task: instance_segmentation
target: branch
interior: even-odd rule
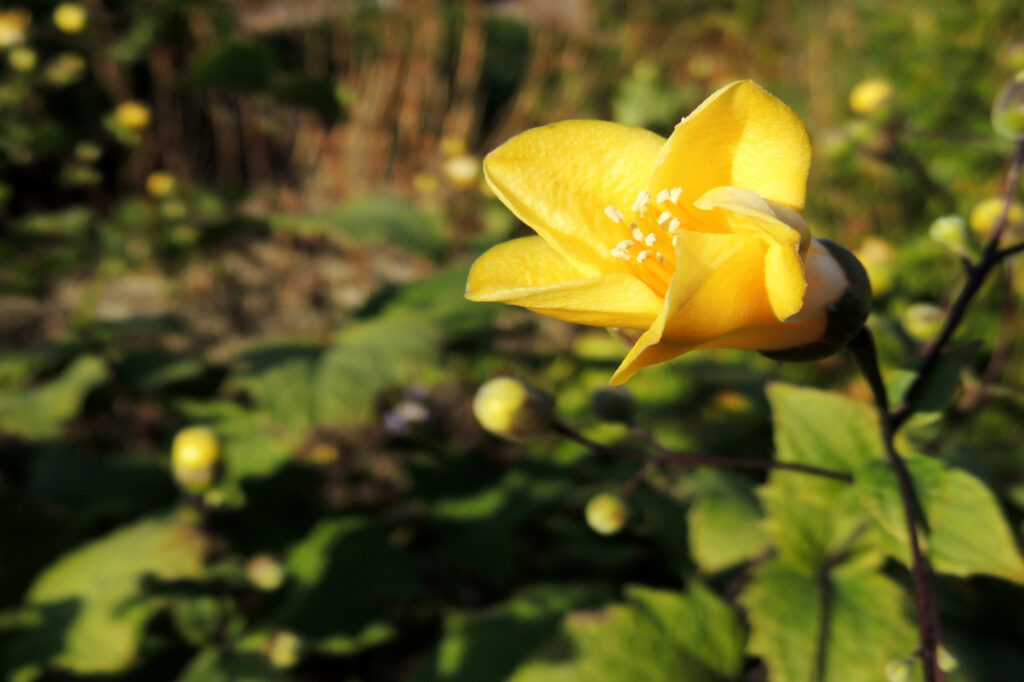
[[[556,422],[553,428],[559,433],[603,455],[645,462],[651,462],[659,466],[704,466],[769,470],[784,470],[819,476],[846,483],[851,483],[853,479],[851,474],[802,464],[747,458],[737,458],[706,454],[677,452],[659,448],[659,454],[653,455],[643,452],[612,447],[595,442],[564,423]]]
[[[990,271],[1006,257],[1020,249],[1024,249],[1024,245],[1019,244],[1000,250],[999,241],[1007,227],[1010,208],[1020,179],[1021,167],[1024,162],[1024,139],[1018,143],[1006,175],[1004,191],[1004,206],[978,263],[967,268],[967,280],[952,306],[940,333],[927,352],[912,383],[906,392],[900,405],[891,415],[891,426],[893,431],[898,430],[913,412],[913,404],[937,366],[943,350],[961,323],[969,304],[984,283]]]
[[[870,331],[865,326],[848,346],[859,368],[871,387],[879,415],[886,458],[896,474],[899,491],[907,526],[912,563],[912,573],[919,634],[920,651],[926,682],[942,682],[944,676],[937,662],[937,649],[940,636],[940,625],[929,563],[921,550],[917,532],[917,519],[927,528],[927,521],[914,489],[912,480],[905,463],[895,450],[893,443],[894,426],[883,381],[880,374],[874,341]]]

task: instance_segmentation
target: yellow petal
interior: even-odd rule
[[[588,277],[581,273],[540,237],[526,237],[499,244],[483,254],[473,265],[468,278],[466,296],[473,301],[497,301],[528,308],[536,312],[574,323],[596,326],[644,329],[654,323],[663,301],[631,273],[613,273]]]
[[[778,218],[772,206],[757,194],[744,188],[732,187],[719,187],[710,190],[695,202],[696,207],[706,211],[719,210],[734,233],[747,233],[765,241],[769,245],[764,262],[764,287],[767,292],[769,302],[777,320],[783,320],[797,313],[801,308],[805,291],[807,287],[799,248],[804,239],[803,234]],[[806,232],[806,242],[810,244],[810,234],[801,218],[800,223]]]
[[[651,193],[680,186],[683,191],[681,204],[692,202],[713,187],[731,185],[750,189],[768,200],[799,210],[803,208],[811,151],[807,131],[798,117],[782,102],[751,81],[738,81],[722,88],[713,94],[677,125],[656,162],[649,186]]]
[[[609,204],[627,212],[641,190],[646,189],[651,170],[664,142],[664,138],[642,129],[604,121],[566,121],[524,131],[485,157],[484,170],[488,183],[502,202],[585,275],[592,276],[602,273],[629,273],[630,265],[610,255],[610,250],[629,235],[625,228],[612,222],[604,211]]]

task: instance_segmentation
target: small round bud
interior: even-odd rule
[[[587,524],[594,532],[606,536],[616,534],[621,530],[628,518],[629,512],[624,500],[619,496],[613,493],[601,493],[591,498],[588,502],[585,509],[585,516]]]
[[[114,118],[117,124],[123,128],[133,131],[140,131],[148,126],[150,121],[151,115],[150,109],[145,105],[137,101],[130,100],[121,103],[114,109]]]
[[[84,140],[77,143],[73,149],[73,153],[76,159],[85,163],[94,163],[102,157],[103,153],[103,149],[97,142],[90,140]]]
[[[953,672],[958,666],[958,660],[943,645],[939,645],[936,652],[937,658],[937,664],[942,671],[948,673]]]
[[[473,402],[473,413],[482,427],[493,434],[513,440],[520,440],[544,430],[551,424],[553,418],[554,400],[544,392],[507,377],[498,377],[487,381],[478,389]]]
[[[12,10],[0,11],[0,49],[6,48],[19,44],[25,40],[27,30],[32,20],[31,14],[27,11],[23,9],[10,9]]]
[[[88,16],[86,9],[81,4],[70,2],[59,3],[54,10],[53,15],[53,21],[59,30],[66,33],[72,34],[81,32],[85,27],[87,22]]]
[[[245,567],[245,574],[250,583],[260,591],[269,592],[275,591],[284,583],[286,576],[285,570],[281,563],[273,556],[262,552],[250,558]]]
[[[454,186],[460,189],[467,189],[475,186],[479,177],[481,168],[480,162],[475,156],[464,154],[449,159],[444,163],[443,170],[445,175]]]
[[[901,321],[907,334],[916,341],[926,341],[935,337],[941,329],[944,322],[945,316],[943,309],[933,304],[924,302],[918,302],[910,305],[905,309],[901,317]]]
[[[897,659],[886,664],[885,669],[885,673],[886,679],[890,682],[909,682],[913,669],[913,662],[908,659]]]
[[[176,188],[176,178],[169,172],[157,170],[149,174],[145,183],[145,187],[148,194],[155,198],[162,198],[167,196]]]
[[[324,466],[329,465],[337,461],[340,456],[340,449],[334,443],[328,442],[318,442],[308,449],[305,453],[304,460],[310,464]]]
[[[879,296],[889,291],[894,283],[896,268],[896,251],[888,241],[879,237],[867,237],[862,243],[855,255],[867,271],[873,293]]]
[[[970,227],[975,234],[982,238],[989,236],[1001,217],[1005,204],[1005,199],[998,197],[989,197],[979,202],[972,208],[969,218]],[[1024,225],[1024,206],[1017,202],[1012,202],[1007,215],[1008,229],[1018,228]]]
[[[33,71],[37,63],[37,53],[32,49],[24,46],[20,46],[11,50],[8,56],[8,62],[14,71],[25,72]]]
[[[301,660],[303,645],[302,639],[296,634],[287,630],[279,630],[273,634],[267,642],[265,651],[268,660],[275,668],[284,669],[293,667]]]
[[[968,243],[968,226],[966,221],[958,215],[944,215],[933,221],[929,228],[929,237],[935,242],[948,248],[955,253],[965,253]]]
[[[435,194],[440,190],[441,184],[436,175],[428,172],[419,172],[414,176],[412,181],[413,187],[418,194],[426,196]]]
[[[1024,138],[1024,70],[1022,70],[1003,86],[994,100],[991,115],[992,124],[998,135],[1010,140],[1017,141]]]
[[[885,78],[870,78],[857,83],[849,93],[848,101],[851,111],[858,115],[870,115],[886,110],[891,103],[895,92],[892,84]]]
[[[176,434],[171,447],[171,461],[174,478],[186,490],[198,492],[212,484],[220,457],[220,445],[216,435],[210,428],[199,426],[184,428]]]
[[[64,87],[78,82],[85,74],[87,67],[85,59],[79,54],[72,52],[62,52],[49,61],[42,75],[47,83],[56,87]]]
[[[595,415],[603,421],[629,424],[633,422],[634,414],[634,402],[630,393],[622,387],[604,387],[594,392],[592,396],[592,405]]]

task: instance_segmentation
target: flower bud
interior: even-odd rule
[[[88,16],[86,9],[81,4],[70,2],[59,3],[54,10],[53,15],[53,22],[61,32],[72,34],[81,32],[85,27],[87,22]]]
[[[585,516],[588,526],[595,532],[602,535],[612,535],[617,533],[621,530],[628,518],[629,512],[624,500],[619,496],[613,493],[601,493],[592,497],[588,502],[585,509]]]
[[[885,669],[885,673],[886,679],[890,682],[909,682],[913,669],[913,662],[909,659],[897,659],[886,664]]]
[[[174,478],[186,490],[198,492],[212,484],[220,457],[220,445],[216,434],[208,427],[194,426],[183,429],[176,434],[171,447],[171,461]]]
[[[31,14],[27,11],[23,9],[11,9],[4,11],[0,11],[0,49],[6,48],[23,42],[26,36],[27,30],[32,20]]]
[[[958,666],[958,660],[943,645],[939,645],[936,652],[937,658],[937,663],[940,669],[944,672],[949,673],[955,670]]]
[[[1005,199],[1001,197],[989,197],[979,202],[972,208],[969,218],[970,228],[981,238],[987,237],[995,227],[1001,216],[1005,206]],[[1020,228],[1024,223],[1024,206],[1017,202],[1012,202],[1007,214],[1008,228]]]
[[[873,293],[878,297],[890,290],[895,278],[896,253],[891,244],[884,239],[877,237],[867,237],[862,243],[855,255],[864,267],[868,275]]]
[[[176,178],[170,173],[158,170],[150,173],[145,182],[145,187],[148,194],[155,198],[162,198],[167,196],[175,189],[176,183]]]
[[[449,158],[444,164],[443,170],[449,181],[456,187],[460,189],[467,189],[475,186],[480,175],[481,165],[478,159],[472,155],[465,154]]]
[[[924,302],[918,302],[910,305],[905,309],[901,317],[901,321],[907,334],[916,341],[926,341],[935,337],[940,331],[944,322],[945,316],[943,309],[933,304]]]
[[[961,217],[957,215],[945,215],[936,219],[929,227],[929,237],[935,242],[948,248],[955,253],[960,254],[966,251],[968,244],[968,229],[967,222]]]
[[[284,583],[286,576],[285,569],[276,558],[269,554],[261,553],[250,558],[245,567],[245,574],[250,583],[260,591],[269,592],[275,591]]]
[[[267,658],[274,667],[281,669],[293,668],[301,659],[303,644],[302,639],[296,634],[287,630],[279,630],[273,634],[267,642],[265,650]]]
[[[139,102],[132,100],[120,103],[114,110],[114,118],[117,124],[123,128],[134,131],[139,131],[146,128],[149,124],[151,116],[149,108],[145,105]]]
[[[870,311],[872,296],[871,285],[865,268],[850,251],[830,240],[824,239],[814,239],[832,256],[832,266],[818,273],[808,273],[809,280],[814,277],[816,281],[809,281],[808,292],[813,290],[818,300],[812,300],[809,292],[802,311],[790,319],[796,319],[805,314],[816,314],[816,308],[823,306],[827,317],[824,332],[818,341],[794,348],[771,351],[760,351],[762,355],[779,361],[807,361],[820,359],[836,353],[860,331],[866,321]]]
[[[992,126],[1000,136],[1013,141],[1018,141],[1024,138],[1024,70],[1022,70],[1003,86],[994,100],[991,115]]]
[[[628,391],[621,387],[604,387],[594,392],[592,396],[592,405],[595,415],[603,421],[632,424],[634,416],[634,400]]]
[[[848,103],[852,112],[858,115],[871,115],[882,111],[890,105],[895,92],[893,86],[886,78],[870,78],[857,83],[849,94]]]
[[[85,74],[88,65],[82,56],[73,52],[60,52],[46,66],[43,76],[47,83],[56,87],[62,87],[77,83]]]
[[[37,53],[29,47],[20,46],[11,50],[8,56],[8,62],[13,69],[20,72],[25,72],[32,71],[35,67],[37,63]]]
[[[498,377],[487,381],[478,389],[473,402],[473,413],[482,427],[493,434],[513,440],[520,440],[544,430],[550,425],[553,419],[554,401],[548,394],[509,377]]]

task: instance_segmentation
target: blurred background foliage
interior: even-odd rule
[[[485,247],[526,231],[481,184],[480,156],[532,125],[573,117],[612,119],[665,133],[707,94],[732,79],[754,77],[804,117],[816,148],[806,212],[815,232],[858,250],[878,294],[871,322],[896,392],[956,286],[960,254],[973,252],[994,219],[982,202],[997,193],[1009,146],[990,133],[989,106],[1000,85],[1024,64],[1024,13],[1018,0],[820,2],[692,0],[447,1],[443,0],[82,0],[81,4],[27,1],[0,9],[0,662],[6,679],[204,680],[765,680],[807,680],[815,654],[816,583],[792,567],[839,539],[840,527],[813,529],[823,544],[809,548],[780,534],[778,518],[814,515],[823,503],[846,528],[855,516],[823,481],[708,470],[653,474],[627,497],[631,517],[620,534],[603,538],[587,528],[583,508],[594,493],[618,490],[638,467],[547,435],[517,446],[484,434],[469,411],[474,387],[495,374],[516,375],[555,394],[559,415],[601,442],[633,442],[628,427],[602,420],[590,405],[625,351],[609,334],[461,298],[468,265]],[[1022,581],[1017,544],[1024,515],[1024,380],[1019,315],[1024,283],[1007,267],[987,286],[924,409],[903,432],[904,450],[930,452],[970,472],[996,493],[957,501],[945,573]],[[764,459],[800,449],[784,435],[858,409],[869,393],[843,356],[807,365],[778,365],[754,354],[715,350],[644,371],[627,386],[641,425],[670,447]],[[828,680],[882,679],[885,662],[914,650],[905,572],[875,549],[849,550],[880,572],[841,574]],[[941,577],[938,585],[947,645],[960,663],[951,679],[987,681],[1024,678],[1024,592],[1002,579]],[[169,454],[175,432],[195,423],[212,429],[222,453],[207,485],[177,485]],[[846,394],[830,413],[825,395],[765,386],[780,379]],[[892,503],[880,483],[864,493],[884,528]],[[984,567],[959,563],[955,544],[974,534]],[[817,448],[853,458],[825,433]]]

